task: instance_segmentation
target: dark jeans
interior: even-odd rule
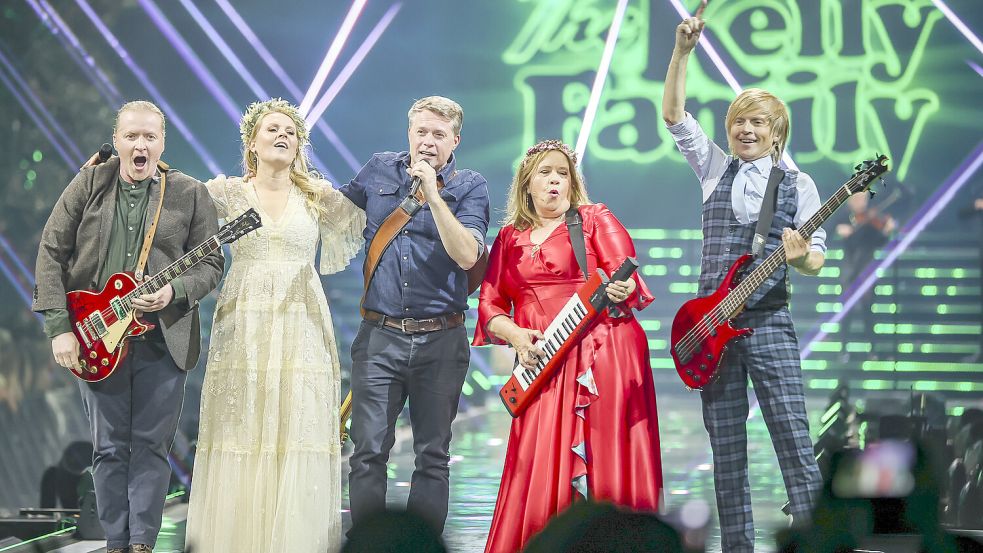
[[[97,383],[79,382],[84,408],[89,419],[93,445],[93,475],[99,518],[107,537],[107,548],[125,548],[134,543],[154,546],[160,529],[163,509],[171,473],[167,455],[174,438],[183,402],[186,373],[176,366],[162,341],[138,341],[130,344],[128,354],[111,376]]]
[[[408,398],[416,459],[407,508],[429,521],[438,531],[442,531],[448,508],[449,484],[449,446],[451,438],[451,425],[457,413],[459,399],[469,363],[470,351],[465,326],[413,335],[363,321],[352,345],[352,384],[353,406],[350,431],[355,450],[350,459],[351,467],[349,493],[353,525],[386,507],[387,464],[394,441],[396,420]]]

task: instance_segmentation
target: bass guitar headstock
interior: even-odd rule
[[[868,192],[873,197],[876,191],[872,189],[873,183],[885,173],[889,171],[887,155],[878,155],[876,158],[863,161],[855,167],[855,172],[852,178],[844,185],[851,195],[861,192]]]

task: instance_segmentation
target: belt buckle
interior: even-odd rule
[[[405,318],[401,319],[400,320],[400,330],[405,334],[411,334],[415,333],[412,331],[408,331],[406,327],[406,325],[407,321],[411,321],[415,322],[415,319]]]

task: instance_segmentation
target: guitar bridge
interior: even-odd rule
[[[75,324],[77,330],[77,334],[82,337],[83,342],[84,341],[86,348],[91,348],[94,340],[90,336],[91,330],[90,326],[82,323],[89,322],[86,318],[85,320],[77,322]]]

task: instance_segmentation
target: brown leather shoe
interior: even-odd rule
[[[151,546],[143,544],[130,544],[130,553],[153,553]]]

